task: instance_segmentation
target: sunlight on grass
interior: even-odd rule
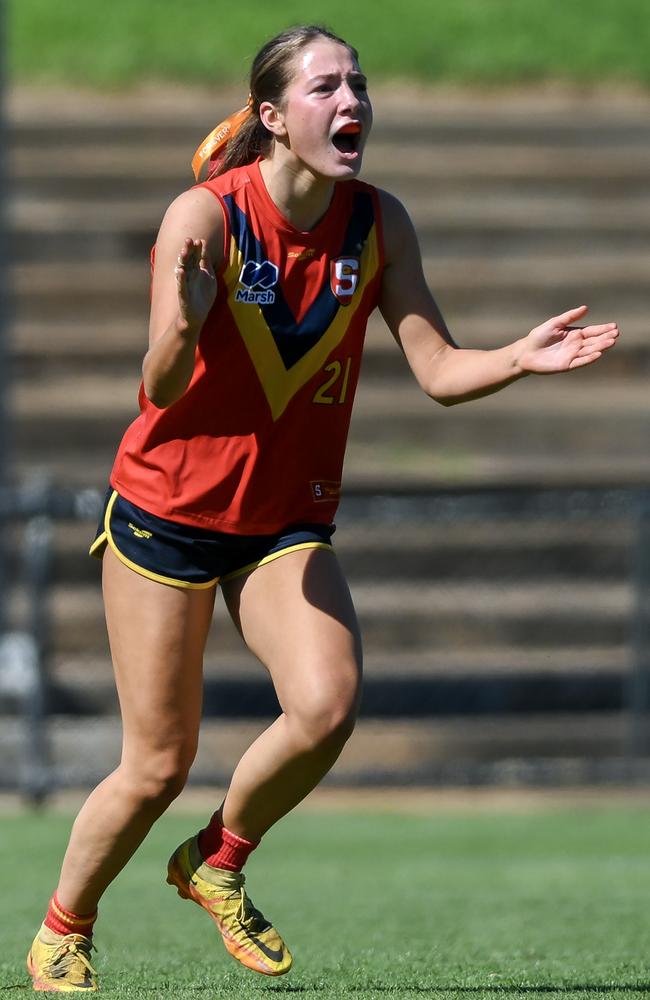
[[[647,992],[650,987],[649,960],[640,946],[650,929],[647,829],[650,810],[626,807],[509,814],[472,814],[311,813],[299,811],[271,832],[249,865],[248,880],[253,901],[275,921],[293,948],[295,969],[285,980],[267,980],[239,968],[226,954],[211,924],[198,908],[180,900],[164,882],[165,860],[175,845],[206,817],[165,817],[102,902],[97,934],[97,966],[104,994],[123,997],[250,997],[291,993],[322,998],[355,996],[361,1000],[388,996],[522,996],[554,994],[590,998]],[[28,815],[3,817],[5,858],[30,857],[30,865],[5,866],[7,897],[17,901],[5,938],[0,988],[26,982],[23,959],[51,889],[71,819],[54,814],[43,819]]]

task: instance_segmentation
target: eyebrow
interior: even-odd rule
[[[326,81],[337,79],[342,75],[334,71],[329,73],[322,73],[316,75],[310,79],[310,83],[314,83],[321,80]],[[353,79],[356,81],[360,81],[367,83],[367,77],[360,71],[352,71],[351,73],[343,74],[347,79]]]

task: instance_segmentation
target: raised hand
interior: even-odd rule
[[[178,294],[180,316],[192,327],[201,327],[207,316],[215,300],[217,291],[217,282],[213,267],[209,259],[205,240],[187,238],[178,256],[178,261],[175,271]]]
[[[522,352],[519,356],[519,363],[524,371],[541,374],[567,371],[588,365],[598,360],[604,352],[615,344],[619,334],[617,323],[580,327],[570,325],[584,317],[588,310],[587,306],[583,305],[548,320],[531,331],[522,342]]]

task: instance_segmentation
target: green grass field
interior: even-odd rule
[[[115,88],[127,87],[143,79],[209,84],[245,80],[250,60],[262,42],[286,26],[306,20],[325,23],[360,48],[364,70],[374,79],[401,79],[470,84],[508,84],[552,79],[589,84],[617,81],[650,84],[650,21],[646,0],[534,0],[436,0],[412,0],[398,7],[390,0],[313,0],[307,7],[299,0],[283,0],[282,5],[253,0],[225,5],[208,0],[188,0],[183,4],[168,0],[113,0],[107,5],[72,0],[10,0],[8,21],[10,71],[17,80]]]
[[[566,998],[626,997],[650,993],[650,867],[648,859],[650,808],[615,807],[505,814],[416,814],[296,812],[271,832],[248,866],[253,901],[276,921],[294,950],[295,969],[283,980],[267,979],[240,968],[225,952],[209,920],[195,905],[179,900],[162,875],[169,852],[202,820],[177,814],[163,819],[103,901],[98,928],[96,964],[105,995],[127,998],[246,998],[296,995],[305,999],[351,997],[361,1000],[431,996],[465,998],[556,996]],[[0,996],[17,996],[27,983],[23,958],[43,911],[68,831],[69,818],[49,813],[42,817],[7,815],[1,817],[4,909]]]

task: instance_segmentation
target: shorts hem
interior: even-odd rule
[[[254,562],[229,573],[219,578],[219,582],[223,583],[250,572],[281,557],[294,552],[306,549],[322,549],[334,551],[333,546],[325,542],[318,542],[317,541],[300,543],[283,548],[276,552],[271,553]]]
[[[196,583],[162,575],[139,565],[131,560],[121,552],[112,536],[110,528],[110,517],[114,503],[119,494],[114,490],[106,509],[104,521],[104,531],[97,538],[90,547],[89,554],[101,559],[107,544],[115,555],[125,566],[141,576],[154,582],[182,589],[203,590],[216,586],[219,581],[219,576],[208,582]]]

